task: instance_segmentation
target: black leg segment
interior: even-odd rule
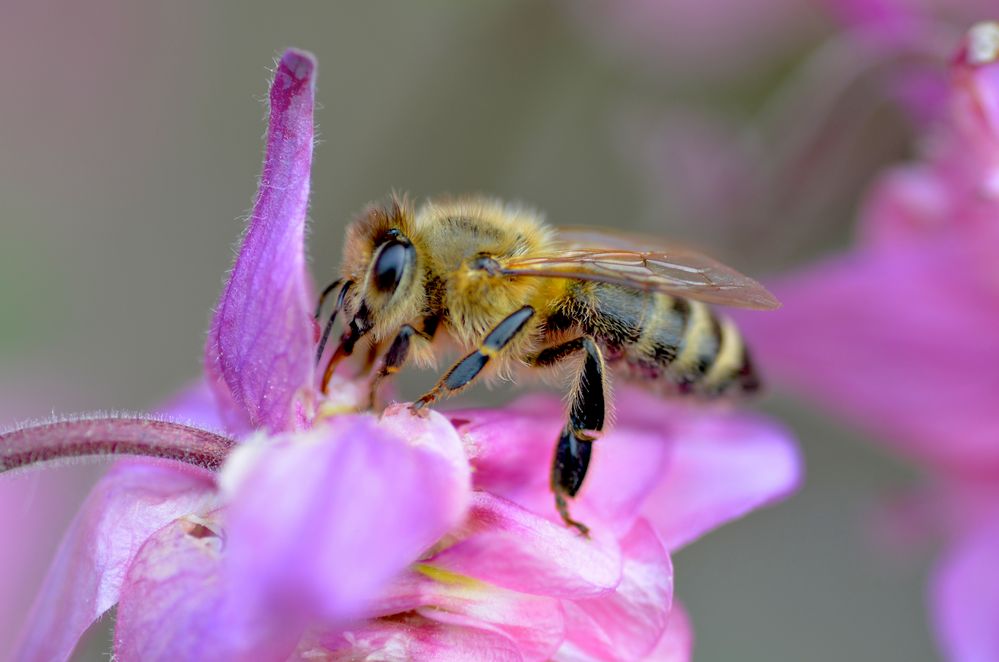
[[[572,519],[569,513],[567,499],[575,496],[582,486],[591,458],[592,444],[604,427],[606,411],[604,388],[605,363],[600,349],[591,337],[581,337],[542,351],[532,361],[533,365],[542,366],[551,365],[581,350],[585,352],[583,364],[578,374],[569,412],[569,418],[559,437],[552,466],[551,484],[555,497],[557,509],[565,523],[576,528],[585,535],[588,531],[586,526]]]
[[[414,403],[414,407],[418,409],[434,401],[444,392],[456,391],[468,385],[481,371],[493,357],[510,343],[524,328],[527,323],[536,313],[532,306],[524,306],[505,318],[488,333],[479,348],[464,357],[451,368],[433,389]]]
[[[554,485],[568,497],[574,497],[581,487],[587,471],[592,451],[592,440],[580,439],[569,424],[561,432],[556,449],[552,470],[552,480]]]
[[[321,392],[326,394],[336,367],[342,360],[352,355],[356,343],[370,331],[372,327],[369,309],[363,300],[358,311],[341,336],[339,344],[327,363],[321,382]],[[353,282],[349,281],[344,287],[346,288]],[[332,320],[328,326],[332,327]]]
[[[315,362],[316,361],[317,366],[321,359],[329,337],[338,314],[343,307],[346,295],[353,285],[353,281],[348,280],[343,284],[337,297],[336,304],[325,326],[318,345]],[[336,281],[325,289],[322,294],[316,312],[316,319],[318,320],[325,299],[334,287],[339,285],[340,281]]]
[[[603,428],[606,408],[604,389],[604,374],[605,366],[601,352],[593,340],[583,337],[582,346],[586,354],[582,370],[579,376],[570,411],[570,424],[577,437],[588,435],[591,441]]]
[[[410,324],[402,326],[385,355],[380,368],[372,378],[369,388],[369,409],[375,406],[378,387],[383,379],[397,372],[405,363],[409,354],[411,343],[411,339],[417,332]]]

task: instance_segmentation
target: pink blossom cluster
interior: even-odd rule
[[[933,575],[930,599],[938,639],[950,660],[999,660],[999,500],[999,334],[999,118],[999,22],[981,22],[970,28],[951,65],[946,93],[936,104],[943,109],[926,136],[919,160],[890,169],[874,184],[862,206],[854,248],[782,278],[772,286],[786,306],[772,317],[744,316],[744,329],[775,381],[866,429],[896,451],[922,464],[932,476],[932,493],[923,498],[923,516],[945,532],[949,544]]]
[[[693,634],[682,607],[674,599],[671,553],[719,525],[787,495],[797,487],[801,472],[797,449],[785,429],[759,416],[669,405],[641,392],[618,391],[618,423],[597,445],[590,479],[573,510],[592,528],[588,539],[561,524],[553,508],[547,480],[551,449],[564,419],[555,397],[533,395],[501,408],[414,415],[406,405],[393,405],[380,414],[339,413],[352,399],[351,383],[337,381],[328,399],[318,391],[313,357],[317,330],[311,316],[313,289],[306,270],[304,237],[314,139],[315,62],[309,54],[292,50],[281,57],[272,86],[266,157],[249,227],[213,319],[206,348],[205,377],[153,417],[132,419],[94,417],[26,427],[0,435],[0,470],[72,455],[128,453],[154,457],[120,460],[91,492],[63,541],[20,643],[17,660],[67,660],[88,628],[115,606],[114,654],[120,660],[358,659],[511,660],[689,659]]]

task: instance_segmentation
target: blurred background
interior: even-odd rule
[[[856,19],[854,3],[763,0],[720,2],[441,2],[240,3],[8,2],[0,32],[0,330],[0,420],[3,424],[56,412],[147,409],[199,375],[203,337],[255,189],[262,153],[268,69],[281,49],[292,45],[314,51],[320,65],[310,251],[316,281],[328,282],[337,267],[344,224],[367,203],[397,188],[418,198],[441,193],[485,192],[537,206],[554,222],[630,228],[687,239],[756,277],[776,273],[848,242],[858,200],[878,168],[911,155],[913,128],[922,120],[880,76],[893,62],[843,43],[838,35]],[[927,625],[923,586],[933,548],[887,540],[879,522],[890,499],[920,479],[916,473],[818,412],[773,396],[760,404],[796,430],[807,462],[807,483],[793,499],[711,534],[676,556],[676,593],[689,609],[696,631],[695,660],[936,660]],[[62,531],[99,468],[85,465],[0,481],[0,660],[6,655]],[[975,12],[972,2],[927,8],[955,30],[910,58],[942,63]]]

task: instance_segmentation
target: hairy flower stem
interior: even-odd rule
[[[134,417],[130,418],[84,418],[26,426],[0,434],[0,473],[44,463],[76,458],[132,455],[174,460],[213,471],[218,470],[235,443],[231,439],[193,427],[167,422]]]

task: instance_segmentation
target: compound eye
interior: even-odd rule
[[[400,282],[409,259],[409,252],[413,249],[408,245],[396,240],[389,240],[381,248],[375,262],[373,272],[373,285],[382,292],[393,292]]]

